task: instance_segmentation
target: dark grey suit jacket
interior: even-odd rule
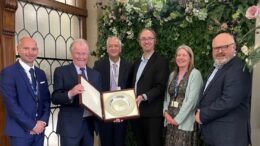
[[[108,58],[106,58],[95,62],[94,68],[92,69],[98,70],[96,71],[100,72],[102,79],[102,91],[109,91],[110,89],[110,62]],[[130,73],[131,65],[127,62],[121,58],[120,63],[119,73],[118,86],[122,87],[121,88],[121,89],[125,89],[130,87]]]
[[[58,117],[57,129],[57,133],[61,135],[62,136],[75,137],[79,134],[82,122],[84,109],[79,103],[79,97],[78,95],[73,98],[72,103],[68,96],[68,91],[73,88],[77,83],[78,85],[78,75],[75,67],[74,64],[70,64],[60,67],[56,68],[54,74],[54,87],[53,85],[54,90],[52,94],[52,102],[55,104],[61,105],[60,110]],[[101,89],[101,78],[100,73],[87,67],[87,72],[88,80],[94,87],[100,91]]]
[[[248,142],[250,141],[250,125],[249,121],[250,111],[251,84],[251,75],[245,67],[243,62],[237,57],[234,57],[218,71],[203,93],[203,90],[201,96],[199,105],[200,113],[200,118],[203,124],[201,125],[202,131],[202,136],[205,142],[211,145],[218,146],[248,146]]]
[[[168,62],[161,56],[160,56],[154,52],[153,54],[147,63],[137,83],[137,89],[136,93],[137,95],[146,94],[148,99],[149,100],[141,102],[139,109],[140,111],[140,115],[144,117],[162,117],[162,115],[164,96],[166,88],[169,75],[169,73]],[[141,58],[134,63],[133,68],[133,76],[132,87],[136,86],[135,85],[137,72],[140,64],[141,62]]]

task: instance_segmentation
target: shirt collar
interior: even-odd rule
[[[78,73],[80,70],[81,72],[80,68],[85,68],[85,71],[87,71],[86,65],[85,67],[80,67],[73,63]]]
[[[20,59],[18,60],[21,65],[25,70],[29,72],[29,71],[31,68],[35,69],[34,65],[31,67],[24,62]]]
[[[117,62],[113,62],[109,57],[110,67],[112,64],[116,64],[118,67],[120,64],[120,57]]]
[[[144,54],[142,55],[141,60],[144,61],[148,61],[151,57],[153,55],[154,51],[153,51],[148,55],[147,59],[144,58]]]

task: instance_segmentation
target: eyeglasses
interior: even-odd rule
[[[224,46],[213,47],[213,50],[216,51],[221,51],[219,50],[224,51],[228,48],[228,47],[234,44],[235,43],[230,43],[232,44],[222,45]]]
[[[150,37],[146,37],[148,38],[143,37],[145,38],[140,38],[140,41],[151,41],[155,39],[156,38]]]

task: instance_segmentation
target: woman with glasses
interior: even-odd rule
[[[202,86],[203,82],[201,74],[194,66],[194,57],[192,49],[186,45],[182,45],[177,48],[175,58],[175,70],[171,73],[169,78],[167,91],[164,103],[164,108],[163,113],[166,123],[165,146],[192,146],[196,145],[196,140],[194,132],[195,126],[194,128],[195,120],[195,110],[199,96],[200,90]]]

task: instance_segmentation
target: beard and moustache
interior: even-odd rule
[[[217,65],[222,66],[227,63],[235,56],[236,56],[236,52],[234,52],[234,54],[230,56],[225,56],[221,54],[219,54],[223,56],[219,57],[215,57],[214,59],[214,63]]]

